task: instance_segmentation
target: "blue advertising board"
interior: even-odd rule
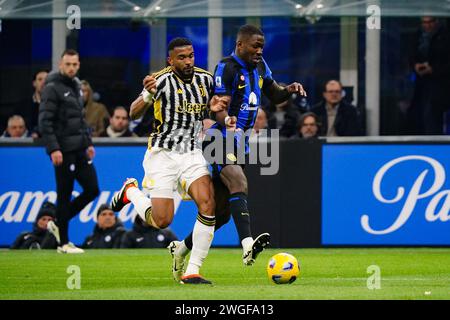
[[[56,189],[54,171],[50,160],[43,147],[25,146],[1,146],[0,154],[0,246],[9,247],[22,231],[31,231],[33,223],[41,205],[46,200],[56,202]],[[76,217],[71,221],[69,239],[79,246],[92,231],[95,225],[97,208],[104,203],[109,203],[115,192],[119,190],[126,177],[135,177],[140,181],[144,174],[142,162],[146,150],[145,146],[97,146],[94,162],[97,172],[101,193],[98,198],[91,203]],[[195,222],[197,211],[194,201],[182,201],[178,198],[175,218],[170,228],[174,231],[178,238],[182,239],[190,233]],[[222,246],[234,246],[239,244],[238,238],[234,224],[231,220],[228,224],[222,227],[214,236],[213,245]],[[124,208],[118,215],[127,229],[131,229],[133,218],[135,213],[132,204]],[[74,196],[82,190],[76,182]]]
[[[322,245],[450,245],[450,182],[448,178],[450,171],[450,145],[351,145],[329,144],[323,146],[322,199]]]

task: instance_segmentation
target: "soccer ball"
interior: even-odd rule
[[[276,284],[289,284],[295,281],[299,275],[300,270],[299,265],[297,259],[293,256],[287,253],[279,253],[271,257],[267,266],[267,273],[270,280]]]

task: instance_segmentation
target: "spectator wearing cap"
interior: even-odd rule
[[[126,231],[121,220],[117,218],[115,214],[112,210],[106,203],[100,206],[97,212],[97,223],[94,228],[93,234],[88,236],[83,243],[82,248],[89,249],[99,249],[120,248],[120,241],[122,236]]]
[[[24,232],[20,234],[11,246],[11,249],[57,249],[57,243],[55,238],[47,229],[47,223],[55,219],[56,206],[50,202],[45,202],[40,209],[38,213],[35,221],[33,225],[33,231],[29,232]]]
[[[139,215],[136,215],[133,226],[133,229],[125,233],[122,238],[120,248],[166,248],[173,240],[178,240],[175,234],[169,228],[161,229],[157,229],[149,225],[141,219]]]

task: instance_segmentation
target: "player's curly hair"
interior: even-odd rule
[[[168,45],[168,50],[169,52],[173,50],[173,49],[177,47],[188,46],[192,46],[192,42],[189,39],[181,37],[178,37],[171,40]]]

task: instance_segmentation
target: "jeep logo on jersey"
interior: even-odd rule
[[[185,100],[184,100],[182,105],[180,105],[176,106],[176,110],[174,110],[178,113],[183,113],[200,114],[205,110],[207,105],[206,104],[202,104],[190,103]]]

